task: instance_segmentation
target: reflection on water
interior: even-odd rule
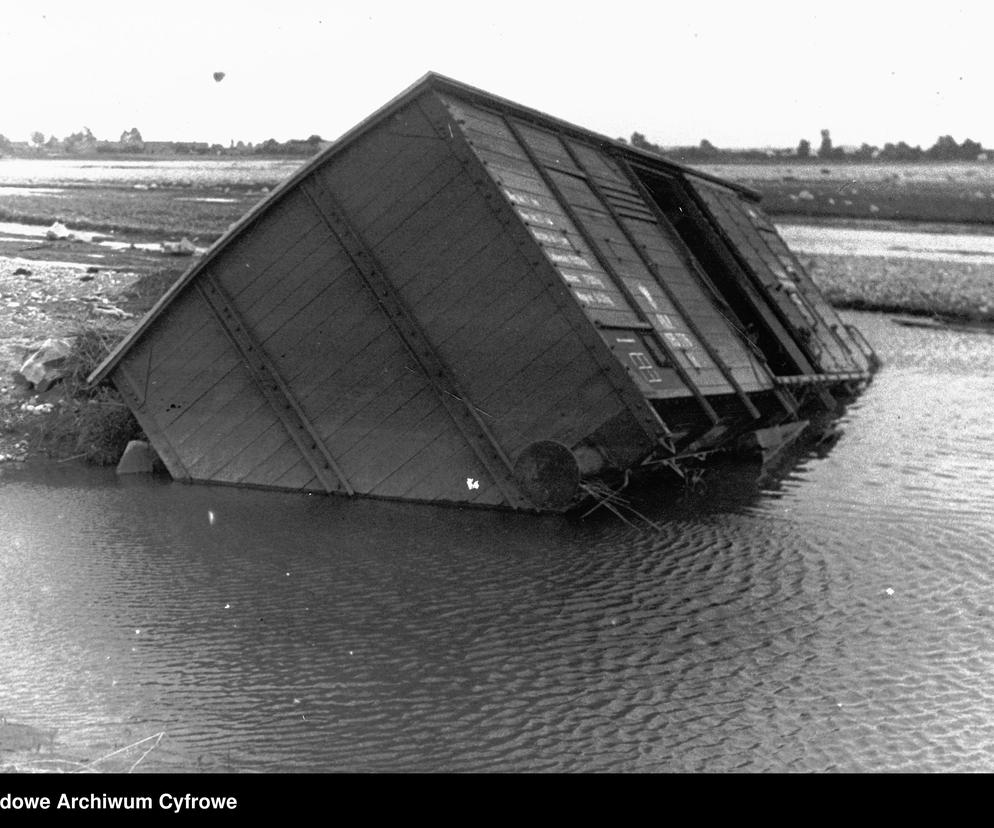
[[[829,453],[805,457],[786,479],[761,487],[747,468],[713,480],[706,495],[640,505],[661,529],[635,529],[607,516],[585,521],[122,480],[88,471],[5,472],[0,482],[0,711],[13,721],[58,728],[56,755],[90,760],[161,730],[167,735],[142,763],[142,770],[216,771],[441,770],[994,770],[994,620],[991,616],[994,462],[987,411],[994,391],[994,337],[902,329],[879,317],[850,314],[888,364],[843,421],[844,435]]]

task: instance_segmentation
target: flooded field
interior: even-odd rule
[[[881,162],[863,163],[814,160],[806,163],[790,160],[760,164],[727,164],[700,167],[705,171],[747,185],[762,194],[764,209],[771,214],[821,218],[960,223],[990,227],[994,222],[994,163],[985,161],[920,163]]]
[[[994,455],[989,433],[994,336],[904,329],[880,315],[846,314],[877,348],[886,365],[842,421],[843,435],[831,450],[805,456],[784,479],[763,481],[747,466],[712,476],[707,493],[675,500],[647,493],[640,506],[660,527],[631,528],[608,516],[580,521],[127,480],[66,465],[0,473],[1,711],[9,721],[57,731],[40,752],[0,752],[0,764],[32,769],[107,768],[109,753],[142,740],[154,750],[125,754],[145,771],[994,771],[994,617],[989,606],[992,586]]]
[[[847,227],[779,222],[778,230],[794,253],[812,255],[852,255],[987,265],[994,265],[994,235],[983,235],[976,233],[956,232],[954,228],[946,228],[945,232],[928,232],[906,229],[889,229],[870,227]]]
[[[148,236],[188,236],[211,242],[297,168],[303,160],[256,159],[138,160],[67,159],[0,159],[0,220],[47,226],[57,219],[78,231],[99,231],[142,242]]]
[[[931,162],[925,163],[876,161],[871,163],[863,162],[815,159],[802,163],[795,160],[785,159],[764,163],[746,163],[699,165],[693,166],[714,175],[733,180],[748,180],[753,182],[822,178],[870,184],[888,180],[901,180],[909,182],[974,182],[980,187],[994,189],[994,162]]]
[[[36,159],[0,158],[0,182],[6,186],[0,189],[0,196],[17,195],[17,188],[41,186],[48,189],[62,185],[83,184],[148,186],[190,186],[207,187],[276,185],[300,166],[302,159],[150,159],[48,158]]]

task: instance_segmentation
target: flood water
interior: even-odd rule
[[[831,450],[806,455],[783,480],[762,483],[748,467],[711,482],[705,495],[650,497],[643,509],[660,527],[630,527],[610,515],[582,521],[115,479],[114,473],[70,469],[5,471],[0,479],[0,710],[9,720],[57,730],[54,746],[38,754],[0,754],[0,762],[92,761],[146,737],[165,733],[139,765],[143,771],[906,771],[994,771],[994,445],[989,411],[994,394],[994,336],[899,328],[882,315],[846,314],[877,348],[887,365],[842,421],[843,434]]]
[[[989,265],[994,264],[994,235],[981,234],[970,228],[947,227],[944,232],[933,232],[861,227],[778,223],[778,229],[792,251],[809,255],[852,255]]]

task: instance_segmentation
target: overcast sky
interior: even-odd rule
[[[319,134],[334,139],[431,69],[616,138],[639,131],[661,145],[696,144],[705,137],[718,146],[795,146],[803,136],[817,145],[821,128],[829,128],[836,145],[904,141],[929,147],[941,133],[994,146],[992,31],[994,2],[775,2],[575,0],[498,0],[492,3],[436,0],[338,2],[311,0],[218,2],[214,0],[84,0],[28,0],[3,4],[0,26],[0,134],[23,141],[35,130],[61,137],[88,126],[98,138],[116,139],[123,130],[136,126],[147,140],[261,141]]]

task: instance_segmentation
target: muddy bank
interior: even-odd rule
[[[72,239],[46,239],[43,227],[16,228],[9,225],[0,228],[0,462],[20,462],[33,454],[54,452],[59,456],[73,456],[76,439],[69,431],[80,428],[81,416],[95,421],[97,410],[82,409],[70,389],[60,383],[40,394],[17,375],[26,358],[45,340],[58,339],[74,342],[84,333],[101,347],[109,347],[121,338],[191,262],[193,257],[174,257],[163,254],[160,246],[147,238],[103,244],[102,239],[76,230]],[[120,408],[112,397],[105,394],[99,403],[111,419],[119,419]],[[98,357],[98,349],[87,358]]]
[[[802,257],[806,268],[832,304],[838,308],[939,317],[945,319],[994,324],[994,270],[989,266],[952,262],[872,256],[822,254],[817,256]]]

